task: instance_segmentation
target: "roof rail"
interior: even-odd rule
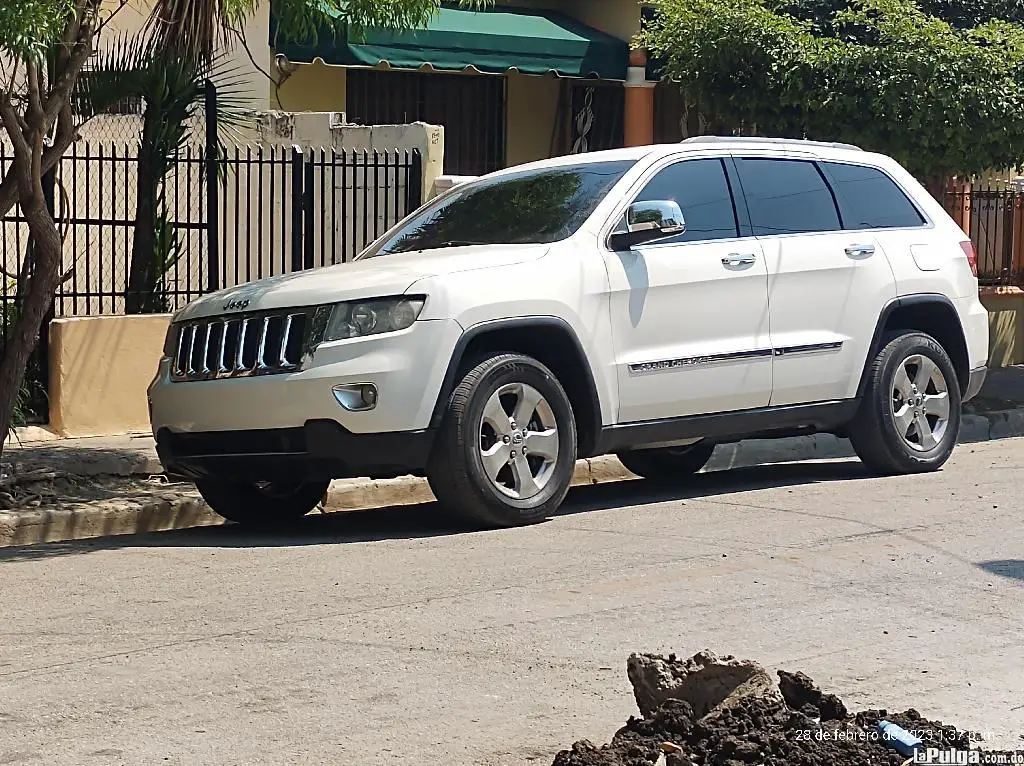
[[[860,151],[864,151],[861,147],[847,143],[814,141],[810,140],[766,137],[718,136],[705,135],[692,137],[682,140],[682,144],[695,143],[753,143],[801,146],[817,146]]]

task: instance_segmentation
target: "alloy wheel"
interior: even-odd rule
[[[893,379],[891,398],[891,412],[896,429],[905,443],[915,451],[924,452],[933,449],[941,443],[949,426],[950,412],[950,400],[947,381],[936,363],[925,355],[915,354],[904,359],[898,366]]]
[[[518,500],[528,500],[543,491],[555,472],[559,451],[559,437],[556,419],[551,406],[537,389],[525,383],[512,383],[501,386],[491,394],[484,408],[479,427],[479,449],[484,471],[496,489],[506,496]]]

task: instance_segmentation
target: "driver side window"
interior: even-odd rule
[[[697,159],[677,162],[659,171],[647,184],[634,201],[671,200],[677,202],[683,214],[686,228],[684,233],[668,239],[659,240],[654,244],[678,243],[735,238],[740,235],[732,196],[722,159]]]

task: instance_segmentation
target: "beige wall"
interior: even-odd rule
[[[557,10],[599,30],[622,39],[629,40],[640,30],[641,11],[638,0],[502,0],[498,4],[518,7]]]
[[[274,109],[285,111],[306,111],[321,112],[344,111],[346,107],[347,89],[347,71],[344,67],[324,65],[321,61],[310,64],[289,64],[293,69],[287,74],[279,74],[278,85],[273,89],[271,100]]]
[[[169,321],[169,315],[123,317],[93,317],[55,320],[50,327],[50,428],[60,435],[67,437],[102,436],[150,430],[146,391],[156,371]]]
[[[565,6],[561,10],[581,21],[608,34],[630,41],[640,30],[641,12],[638,0],[568,0],[564,3],[552,2],[551,7]]]
[[[999,367],[1024,364],[1024,292],[1017,288],[982,288],[982,302],[989,311],[990,351],[989,363],[990,367]]]
[[[553,77],[542,77],[510,73],[507,77],[507,165],[511,166],[550,157],[558,104],[558,98],[561,82]]]
[[[266,0],[262,0],[256,4],[256,11],[248,20],[242,30],[256,65],[242,45],[234,45],[229,48],[223,63],[219,65],[223,71],[222,77],[238,83],[232,90],[239,97],[244,97],[247,107],[253,109],[268,109],[272,84],[267,75],[271,72],[270,37],[270,3]],[[100,39],[100,45],[113,44],[124,35],[137,36],[144,26],[152,6],[151,0],[128,0],[123,6],[120,0],[104,0],[105,9],[110,12],[115,11],[109,26]]]

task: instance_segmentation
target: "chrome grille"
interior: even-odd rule
[[[298,369],[302,364],[308,333],[308,312],[272,312],[245,316],[216,317],[183,323],[177,331],[172,373],[172,379],[176,381],[193,381],[285,373]]]

